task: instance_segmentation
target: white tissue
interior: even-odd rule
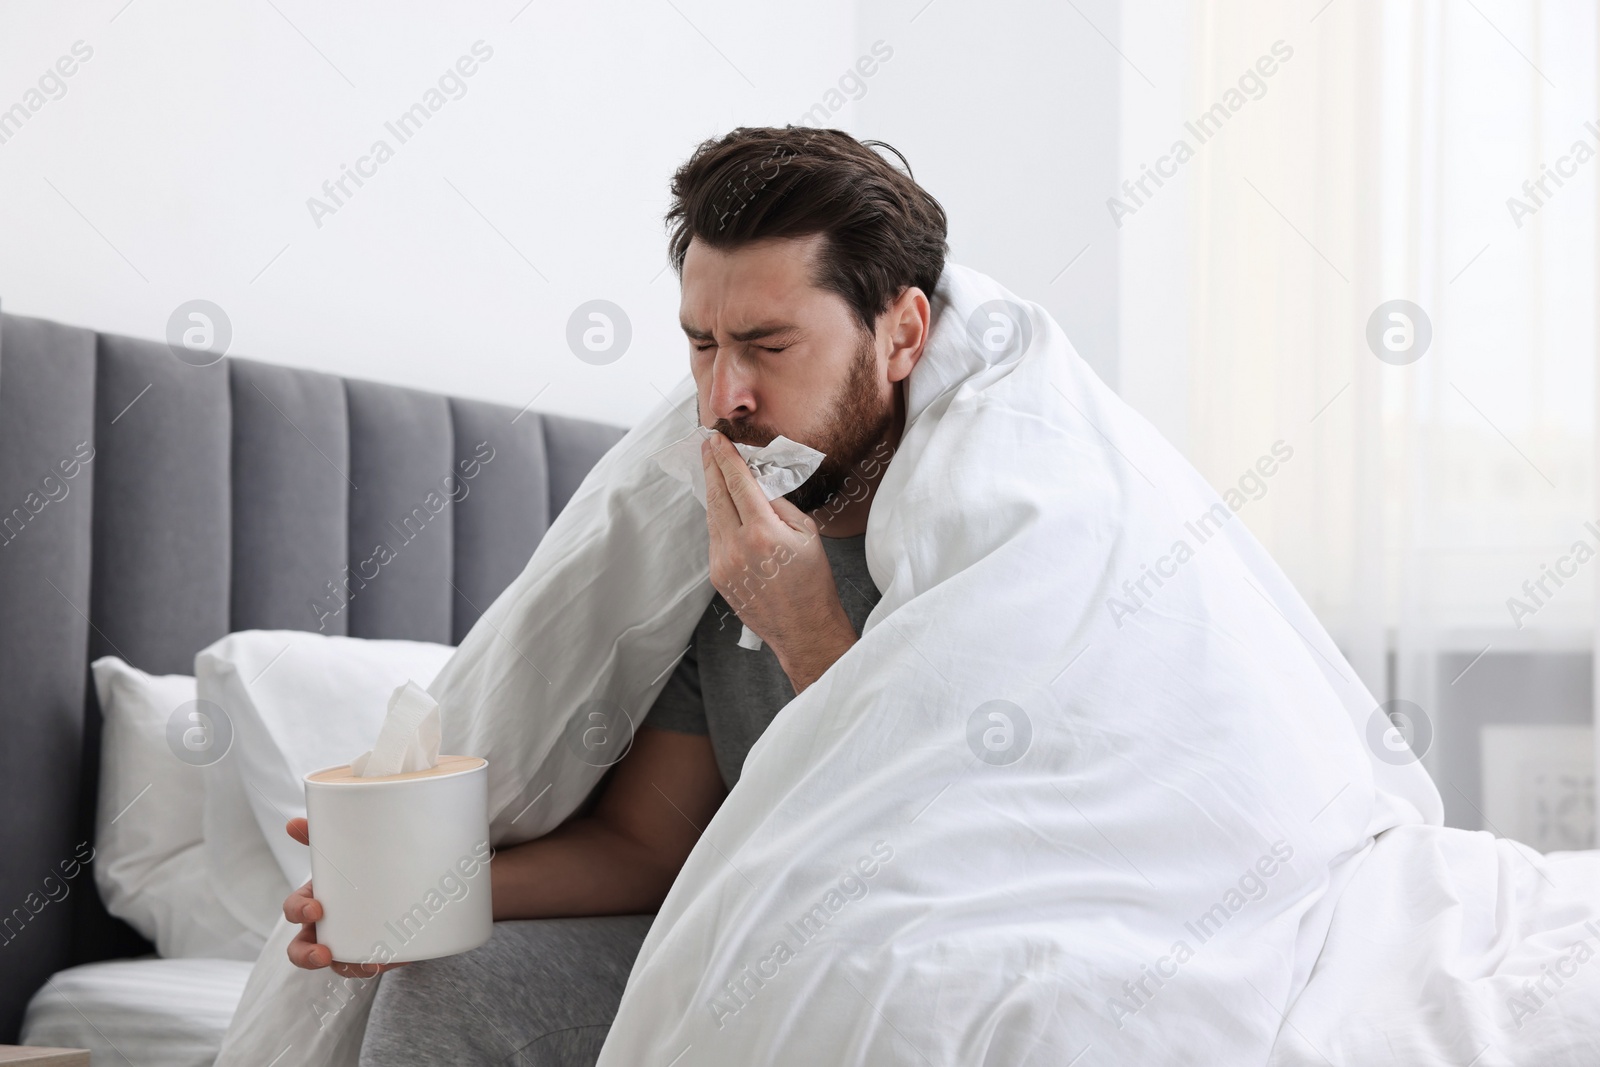
[[[769,501],[799,487],[812,475],[825,457],[824,453],[779,435],[764,447],[735,443],[736,447]],[[718,435],[718,431],[700,425],[687,436],[655,453],[658,466],[673,478],[689,483],[697,500],[706,507],[704,468],[699,444],[704,439]]]
[[[780,435],[763,447],[734,443],[769,501],[785,494],[802,485],[815,471],[825,457],[823,453]],[[707,507],[703,459],[700,450],[701,440],[718,435],[718,431],[698,425],[693,432],[656,453],[657,465],[676,480],[688,482],[702,507]],[[742,649],[759,650],[764,642],[747,626],[743,626],[738,644]]]
[[[438,762],[441,739],[439,705],[429,693],[413,681],[409,680],[394,690],[389,700],[387,713],[374,748],[352,760],[350,765],[355,775],[364,778],[408,773],[434,768]]]

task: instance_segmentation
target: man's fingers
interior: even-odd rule
[[[710,458],[721,471],[727,492],[742,524],[758,521],[771,511],[768,503],[748,466],[730,440],[720,434],[710,439]]]
[[[307,969],[315,969],[329,965],[332,961],[330,950],[315,942],[315,928],[307,924],[289,943],[287,953],[293,965]]]
[[[789,526],[797,531],[810,534],[816,530],[816,523],[807,513],[802,511],[782,495],[772,499],[769,503],[776,515]]]
[[[738,511],[729,493],[721,467],[715,462],[709,444],[701,448],[705,476],[708,530],[735,529],[741,524]]]
[[[290,922],[305,923],[317,921],[323,917],[322,905],[312,897],[311,881],[304,885],[296,890],[285,900],[284,909],[285,918]]]
[[[357,964],[334,961],[330,949],[316,941],[315,921],[323,917],[322,905],[311,897],[311,882],[307,883],[286,899],[284,911],[287,920],[301,924],[301,929],[287,946],[287,954],[292,964],[303,969],[315,969],[330,967],[341,976],[353,978],[369,978],[401,964],[382,965],[377,963]]]
[[[309,838],[308,821],[303,816],[287,820],[286,831],[288,835],[302,845],[309,845]]]

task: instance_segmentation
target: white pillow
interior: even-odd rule
[[[209,879],[225,903],[265,938],[280,915],[283,897],[309,878],[309,850],[288,837],[283,827],[288,819],[305,816],[304,774],[346,762],[374,746],[392,691],[410,678],[425,688],[456,650],[451,646],[412,641],[358,639],[301,631],[243,631],[229,635],[196,654],[198,696],[223,708],[234,732],[231,752],[207,768],[204,837]]]
[[[201,755],[192,755],[196,684],[189,676],[151,676],[109,655],[90,664],[103,718],[94,869],[95,884],[107,909],[154,943],[163,958],[210,957],[254,961],[265,938],[236,920],[215,895],[205,878],[201,844],[205,781]]]

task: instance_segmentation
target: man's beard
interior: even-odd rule
[[[856,467],[868,457],[873,448],[887,436],[893,423],[893,403],[879,401],[874,337],[864,334],[853,365],[832,405],[828,421],[816,440],[803,442],[826,454],[820,466],[802,485],[784,495],[798,509],[807,514],[822,507],[843,490]],[[720,418],[711,426],[736,443],[760,446],[770,443],[778,434],[749,423],[735,424]]]

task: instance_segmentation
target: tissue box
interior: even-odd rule
[[[90,1067],[90,1054],[88,1050],[42,1047],[32,1047],[0,1045],[0,1064],[15,1065],[33,1065],[43,1067]]]

